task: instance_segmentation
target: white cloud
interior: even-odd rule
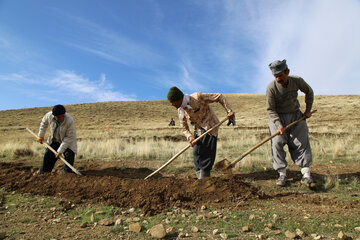
[[[55,97],[60,97],[70,96],[76,99],[76,103],[84,101],[84,102],[101,101],[131,101],[136,100],[136,96],[123,94],[121,92],[114,90],[113,86],[106,79],[106,75],[101,73],[99,81],[93,81],[71,71],[65,70],[58,70],[51,76],[38,76],[27,74],[21,74],[15,73],[6,75],[4,74],[0,75],[0,82],[3,81],[11,82],[17,84],[18,90],[29,96],[34,96],[33,92],[37,92],[37,96],[45,97],[50,97],[49,94]]]
[[[263,25],[262,29],[256,30],[259,48],[258,56],[259,60],[255,80],[258,92],[264,93],[267,85],[273,78],[267,64],[277,59],[287,59],[291,73],[301,76],[312,86],[316,94],[360,94],[360,70],[358,66],[360,59],[360,29],[356,25],[360,20],[360,2],[356,0],[341,1],[337,0],[317,0],[312,2],[304,1],[295,1],[279,2],[270,9],[268,5],[265,11],[260,11],[259,18],[253,25]]]
[[[268,67],[269,62],[279,59],[287,59],[291,73],[301,76],[312,86],[316,94],[360,94],[360,69],[358,65],[360,61],[360,28],[356,25],[360,20],[360,0],[315,0],[310,2],[305,0],[293,1],[276,0],[272,1],[234,0],[226,0],[221,2],[205,1],[196,1],[200,6],[206,9],[208,22],[212,27],[211,31],[202,33],[208,41],[208,54],[217,65],[217,74],[221,75],[223,83],[243,92],[245,88],[240,90],[240,85],[246,86],[249,92],[265,93],[266,86],[273,78]],[[198,69],[198,73],[202,70],[201,65],[195,58],[189,58]]]
[[[17,84],[36,84],[40,82],[36,80],[26,74],[14,73],[10,73],[12,74],[0,74],[0,81],[5,82],[11,82]]]
[[[102,74],[99,82],[95,82],[69,71],[58,70],[55,76],[50,81],[50,85],[54,85],[58,87],[60,91],[65,93],[69,95],[78,96],[79,98],[90,99],[97,101],[129,101],[136,100],[134,96],[129,96],[113,90],[112,86],[106,82],[106,78],[105,74]]]
[[[165,34],[178,59],[180,59],[186,64],[181,64],[181,71],[189,75],[188,82],[189,87],[191,84],[198,85],[188,89],[202,90],[206,91],[209,89],[217,91],[220,90],[214,88],[227,89],[236,92],[252,91],[248,73],[254,58],[251,43],[254,39],[249,39],[247,34],[248,28],[246,21],[250,18],[253,13],[252,5],[246,1],[208,1],[204,0],[191,2],[196,9],[196,16],[189,14],[188,19],[196,19],[196,21],[183,22],[185,31],[178,31]],[[193,82],[196,78],[197,82]]]
[[[192,77],[191,73],[195,72],[195,70],[194,70],[189,62],[185,63],[187,64],[180,64],[180,69],[182,70],[182,74],[180,77],[180,79],[179,86],[184,88],[184,90],[187,90],[192,92],[194,91],[198,91],[205,88],[201,83],[197,81]]]

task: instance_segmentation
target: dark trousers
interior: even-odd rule
[[[47,172],[51,172],[57,160],[55,157],[55,155],[50,149],[46,148],[42,164],[40,170],[40,174]],[[73,166],[74,162],[75,155],[73,151],[71,149],[67,148],[63,155],[65,159],[69,164]],[[60,143],[56,142],[53,142],[53,143],[49,145],[55,150],[56,150],[60,147]],[[68,166],[64,164],[64,166],[63,171],[69,173],[73,172],[72,171]]]
[[[211,170],[216,158],[217,138],[218,137],[207,134],[201,139],[197,142],[193,149],[194,162],[196,171],[202,170],[209,171]],[[206,132],[204,131],[206,130],[202,129],[202,133]]]

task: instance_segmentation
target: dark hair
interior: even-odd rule
[[[60,115],[65,114],[66,111],[64,106],[59,104],[60,105],[55,105],[52,110],[52,114],[55,116],[59,116]]]

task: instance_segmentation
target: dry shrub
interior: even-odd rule
[[[16,149],[13,153],[13,154],[15,158],[18,157],[33,156],[34,154],[33,150],[29,149]]]
[[[326,175],[325,180],[324,186],[326,190],[329,190],[335,188],[333,189],[338,189],[340,181],[340,180],[338,176],[327,176]]]

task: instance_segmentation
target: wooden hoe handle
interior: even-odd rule
[[[77,174],[79,175],[83,175],[70,164],[62,157],[59,158],[73,171]],[[41,143],[43,144],[55,154],[58,152],[56,151],[49,145],[45,142]],[[37,135],[28,128],[25,129],[34,136],[37,137]]]
[[[246,156],[259,147],[276,136],[280,134],[281,133],[277,132],[276,133],[270,136],[263,140],[259,143],[247,151],[229,165],[228,168],[232,168],[232,167]],[[304,116],[299,119],[291,123],[284,128],[284,130],[290,129],[289,128],[307,118]],[[314,110],[310,113],[312,114],[316,112],[318,110]]]
[[[146,177],[145,179],[147,179],[154,175],[160,171],[168,165],[184,152],[191,146],[190,144],[188,145],[175,155],[163,165],[158,169]],[[193,141],[195,144],[198,141],[207,134],[213,130],[218,127],[228,119],[227,117],[222,120],[222,121],[218,123],[214,126],[205,132]]]

